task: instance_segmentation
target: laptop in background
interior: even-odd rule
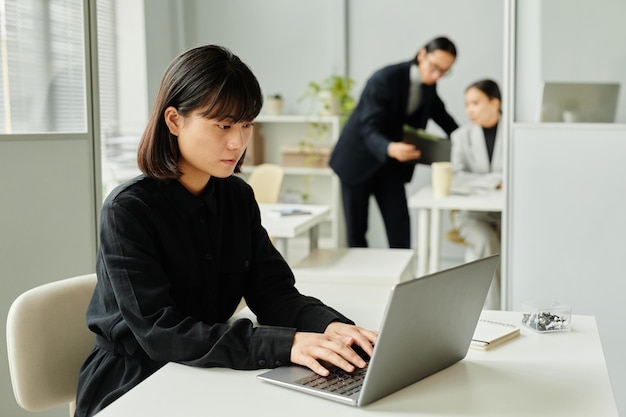
[[[537,121],[542,122],[596,123],[615,123],[620,87],[620,83],[594,83],[572,82],[543,82],[541,88],[541,100],[538,107],[538,114]]]
[[[318,376],[306,367],[294,366],[279,367],[258,375],[261,380],[354,406],[364,406],[437,372],[457,362],[466,356],[490,285],[499,261],[498,254],[419,278],[397,284],[391,290],[375,347],[359,391],[340,394],[308,385],[308,381]]]

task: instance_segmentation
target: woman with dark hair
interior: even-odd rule
[[[346,124],[331,155],[329,164],[341,181],[342,197],[346,226],[348,247],[368,247],[366,236],[368,225],[369,204],[371,195],[375,198],[384,222],[389,248],[410,248],[410,221],[405,188],[405,184],[411,180],[420,152],[414,145],[403,142],[405,124],[423,130],[430,119],[437,123],[448,135],[459,126],[448,113],[436,90],[437,81],[449,73],[458,53],[454,45],[447,37],[439,37],[432,40],[419,50],[414,59],[385,67],[375,72],[366,84],[356,107]]]
[[[191,49],[174,59],[165,74],[138,151],[138,164],[144,174],[112,190],[101,210],[100,239],[96,268],[98,279],[87,313],[87,324],[96,335],[96,345],[82,366],[79,376],[76,417],[91,416],[122,395],[168,362],[177,362],[193,366],[244,369],[270,368],[293,363],[305,366],[322,375],[328,374],[323,361],[351,371],[366,364],[351,347],[356,344],[371,355],[377,333],[353,325],[349,319],[316,299],[302,295],[296,290],[292,271],[274,247],[261,223],[259,209],[250,186],[232,173],[239,168],[253,131],[253,122],[262,107],[262,94],[257,80],[248,67],[227,49],[210,45]],[[242,319],[227,324],[242,298],[264,327],[255,327],[250,320]]]
[[[480,176],[487,175],[501,182],[503,166],[503,134],[499,124],[501,116],[501,94],[497,83],[489,78],[475,82],[466,88],[465,95],[465,108],[471,123],[461,127],[451,134],[452,146],[451,160],[455,175]],[[460,211],[455,214],[454,221],[460,235],[468,245],[471,254],[478,258],[500,252],[501,214],[497,212]],[[495,273],[485,304],[486,309],[500,309],[500,269]]]

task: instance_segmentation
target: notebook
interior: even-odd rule
[[[421,129],[411,130],[405,127],[403,141],[414,145],[421,153],[421,157],[413,162],[423,164],[431,164],[434,162],[449,162],[451,157],[451,141],[445,138],[441,138],[428,133]]]
[[[485,350],[490,350],[519,336],[520,334],[520,328],[517,324],[492,321],[493,320],[480,319],[477,325],[471,342],[470,347],[474,349]]]
[[[374,350],[359,391],[345,394],[340,394],[304,384],[306,379],[316,375],[307,368],[298,366],[280,367],[257,375],[260,380],[354,406],[364,406],[431,375],[463,359],[466,355],[499,259],[497,254],[419,278],[397,284],[391,290]]]

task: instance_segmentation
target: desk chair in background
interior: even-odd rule
[[[264,204],[271,204],[278,203],[284,174],[284,169],[277,164],[265,163],[256,166],[248,178],[247,182],[253,189],[257,203]],[[236,313],[246,306],[246,302],[242,299],[236,310]],[[274,239],[271,239],[274,243]]]
[[[30,411],[40,411],[64,404],[69,404],[69,416],[74,416],[78,375],[80,367],[95,344],[95,334],[90,331],[86,324],[85,314],[96,283],[96,273],[61,280],[42,285],[27,291],[19,296],[10,307],[7,319],[7,347],[10,375],[16,401],[24,409]]]
[[[464,258],[465,262],[470,262],[479,258],[474,252],[460,234],[458,229],[455,224],[455,214],[460,210],[450,210],[450,221],[452,225],[452,229],[445,232],[445,238],[452,243],[460,245],[465,247],[465,254]]]
[[[279,165],[268,163],[257,165],[250,175],[247,182],[253,188],[257,202],[260,203],[278,203],[280,192],[284,175],[284,169]]]

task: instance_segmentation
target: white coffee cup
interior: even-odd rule
[[[432,185],[433,193],[434,197],[444,197],[449,195],[452,181],[452,164],[449,162],[435,162],[431,164],[431,171]]]

